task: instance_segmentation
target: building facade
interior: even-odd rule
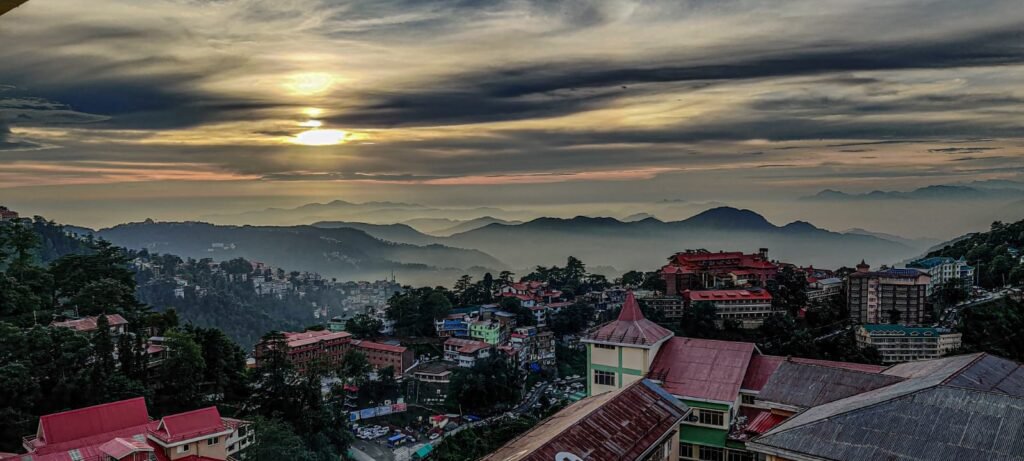
[[[771,295],[767,290],[759,289],[742,290],[714,290],[694,291],[688,290],[684,291],[682,296],[685,308],[691,308],[696,302],[709,302],[715,306],[718,319],[722,321],[729,320],[739,322],[743,328],[757,328],[763,323],[764,319],[779,311],[773,308]]]
[[[858,346],[863,347],[874,346],[880,351],[884,363],[897,363],[938,358],[960,349],[962,345],[962,334],[948,329],[929,327],[910,327],[895,325],[875,324],[877,325],[863,325],[858,328],[856,334],[856,339]]]
[[[666,295],[677,296],[686,290],[693,290],[749,286],[764,286],[777,275],[779,267],[768,259],[768,249],[761,248],[758,253],[746,254],[739,252],[721,252],[715,253],[704,250],[687,250],[676,254],[669,258],[669,263],[662,267],[661,274],[666,283]]]
[[[851,320],[856,323],[865,324],[888,324],[919,325],[928,321],[930,314],[928,310],[927,293],[930,277],[927,273],[914,269],[890,269],[879,271],[871,271],[870,266],[863,262],[857,266],[857,271],[847,277],[847,297]]]
[[[414,353],[406,347],[363,340],[354,340],[351,334],[343,331],[335,332],[324,330],[322,331],[288,332],[282,333],[284,337],[283,343],[287,350],[287,356],[297,369],[302,370],[312,361],[321,362],[330,367],[340,367],[345,355],[351,350],[355,350],[365,355],[373,369],[377,371],[393,366],[396,379],[414,363]],[[254,348],[254,356],[258,367],[272,344],[261,340]]]
[[[950,280],[958,280],[964,283],[965,288],[973,285],[975,269],[967,263],[963,257],[956,259],[949,257],[932,257],[928,258],[920,259],[907,264],[907,268],[917,269],[927,273],[931,276],[928,286],[928,294],[932,294]]]

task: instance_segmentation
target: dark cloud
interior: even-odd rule
[[[404,126],[483,122],[563,115],[591,107],[635,89],[629,85],[744,80],[842,72],[948,68],[1018,64],[1024,62],[1024,29],[1018,28],[936,40],[929,42],[853,44],[824,44],[759,55],[748,55],[717,62],[654,66],[640,63],[626,67],[602,62],[548,63],[455,75],[430,87],[409,91],[370,95],[367,100],[331,120],[349,126]],[[934,104],[942,103],[940,95]]]

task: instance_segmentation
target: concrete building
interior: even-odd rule
[[[444,344],[444,360],[450,362],[456,363],[459,367],[469,368],[473,367],[477,360],[490,357],[493,347],[491,344],[479,340],[459,338],[448,338]]]
[[[698,302],[708,302],[714,304],[718,319],[722,321],[729,320],[740,322],[743,328],[757,328],[763,323],[764,319],[779,311],[773,308],[771,295],[767,290],[761,289],[737,290],[713,290],[695,291],[687,290],[683,292],[684,308],[688,309]]]
[[[687,290],[752,286],[765,286],[767,282],[774,279],[780,268],[768,259],[767,249],[761,248],[758,253],[746,254],[739,252],[721,252],[715,253],[704,250],[687,250],[676,254],[669,258],[669,263],[661,268],[661,274],[666,282],[666,296],[676,296]]]
[[[412,397],[415,403],[431,405],[436,404],[443,404],[446,400],[453,370],[457,365],[447,362],[441,361],[437,361],[418,365],[413,369],[412,374],[415,384]]]
[[[676,461],[676,436],[680,421],[688,414],[688,407],[648,380],[640,380],[622,388],[578,401],[539,423],[535,428],[513,439],[481,461],[598,461],[609,460],[632,461]]]
[[[973,285],[975,269],[967,263],[963,256],[959,259],[954,259],[950,257],[931,257],[929,258],[919,259],[907,264],[907,268],[917,269],[927,273],[931,276],[928,286],[928,294],[931,294],[950,280],[959,280],[963,283],[965,288]]]
[[[898,325],[874,324],[876,325],[863,325],[858,328],[856,334],[856,340],[859,347],[875,346],[879,350],[885,363],[895,363],[938,358],[957,350],[962,346],[962,334],[948,329],[929,327],[909,327]]]
[[[469,337],[485,342],[491,345],[497,345],[505,341],[508,330],[500,321],[496,320],[474,320],[469,323]]]
[[[588,395],[594,395],[622,388],[646,376],[655,357],[663,344],[674,335],[671,331],[647,319],[643,315],[633,294],[629,293],[617,320],[604,325],[585,337],[581,341],[586,347],[588,359],[587,382]]]
[[[394,367],[396,377],[400,377],[405,370],[412,366],[414,360],[413,351],[405,347],[362,340],[354,340],[351,334],[343,331],[338,332],[324,331],[284,332],[284,343],[289,358],[296,368],[301,370],[312,361],[322,361],[330,367],[340,367],[346,353],[352,349],[364,354],[375,371],[389,367]],[[272,344],[262,341],[253,348],[257,366]]]
[[[889,269],[881,271],[871,271],[870,266],[862,261],[855,272],[847,277],[847,298],[852,322],[864,324],[890,324],[919,325],[928,321],[929,314],[927,303],[927,288],[930,282],[930,277],[927,273],[914,269]]]
[[[806,295],[809,302],[823,302],[829,299],[840,295],[843,287],[843,279],[836,277],[828,277],[830,278],[819,279],[815,278],[808,281],[808,286],[806,290]]]
[[[221,418],[216,407],[208,407],[188,412],[166,416],[158,420],[150,420],[144,397],[125,400],[41,416],[36,434],[23,439],[24,454],[0,454],[1,461],[223,461],[228,459],[228,440],[250,439],[248,423]],[[238,431],[247,431],[245,436]]]

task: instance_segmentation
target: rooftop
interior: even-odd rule
[[[639,459],[668,433],[676,428],[689,410],[685,405],[648,380],[640,380],[622,389],[586,398],[569,406],[543,421],[527,433],[515,438],[482,460],[487,461],[546,461],[558,459],[558,453],[571,453],[586,461],[621,460]]]
[[[406,347],[375,342],[364,340],[357,340],[352,343],[360,348],[377,350],[395,353],[404,353],[407,349]]]
[[[886,324],[870,324],[860,326],[869,333],[887,333],[891,335],[928,336],[936,336],[948,333],[952,331],[946,328],[928,327],[912,327],[900,325]]]
[[[688,290],[684,291],[683,296],[693,301],[716,301],[739,300],[760,300],[769,301],[773,298],[767,290],[749,290],[737,289],[735,290],[708,290],[696,291]]]
[[[618,319],[605,324],[584,338],[584,341],[643,346],[651,346],[672,337],[673,333],[669,330],[645,318],[632,292],[628,292]]]
[[[662,346],[651,366],[650,378],[662,381],[662,386],[671,394],[684,398],[731,403],[735,401],[745,379],[752,356],[758,353],[755,345],[751,343],[725,341],[678,337],[673,337]]]
[[[343,331],[339,332],[333,332],[326,330],[320,331],[290,332],[282,333],[285,337],[288,348],[294,348],[325,341],[347,338],[351,338],[351,334]]]
[[[90,316],[77,319],[51,323],[51,326],[70,328],[80,332],[84,332],[93,331],[97,329],[98,316]],[[105,316],[110,327],[124,325],[129,322],[119,314],[110,314]]]

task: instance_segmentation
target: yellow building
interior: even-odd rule
[[[627,296],[617,321],[607,323],[583,339],[588,354],[587,385],[588,395],[594,395],[622,388],[646,376],[654,359],[662,345],[674,335],[671,331],[643,317],[632,291]]]

